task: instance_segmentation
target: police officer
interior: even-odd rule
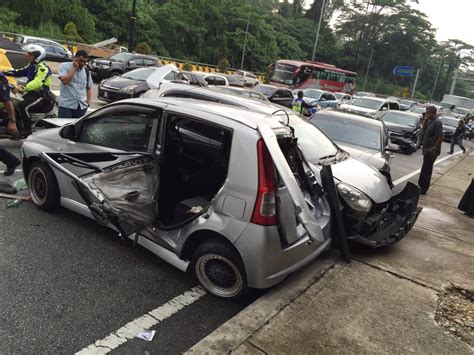
[[[313,107],[313,106],[306,103],[303,99],[304,96],[303,91],[298,91],[297,96],[297,98],[293,101],[292,108],[295,111],[301,114],[304,114],[304,110],[307,109],[311,110]]]
[[[40,112],[49,112],[54,106],[54,100],[50,90],[52,79],[50,68],[43,62],[46,53],[43,47],[33,44],[27,44],[22,49],[28,54],[29,65],[21,69],[4,71],[4,75],[18,77],[27,77],[28,81],[25,87],[17,86],[12,93],[23,93],[23,100],[18,107],[23,130],[20,135],[25,137],[31,133],[31,113]]]
[[[7,78],[0,72],[0,101],[4,106],[6,110],[7,114],[8,121],[7,126],[7,133],[13,135],[18,134],[15,117],[15,113],[12,101],[10,99],[10,90]],[[5,176],[9,176],[13,174],[16,168],[20,163],[19,159],[9,152],[3,147],[0,144],[0,159],[6,166],[4,173]]]

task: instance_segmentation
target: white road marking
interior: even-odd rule
[[[100,340],[77,352],[80,355],[105,354],[117,348],[136,336],[135,335],[145,330],[149,329],[157,324],[170,317],[182,309],[198,300],[206,294],[206,293],[201,287],[197,286],[172,299],[165,304],[130,322],[124,326]]]
[[[408,174],[393,182],[394,185],[398,185],[406,181],[412,177],[415,176],[420,173],[421,169],[422,168],[420,168]],[[449,155],[441,159],[435,161],[434,165],[436,165],[457,155],[462,154],[462,151],[459,151],[451,155]]]

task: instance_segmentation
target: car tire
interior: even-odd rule
[[[213,239],[202,242],[196,249],[191,260],[191,268],[192,272],[204,289],[211,294],[218,297],[233,299],[241,298],[248,290],[244,268],[240,257],[232,247],[217,239]]]
[[[114,70],[110,72],[110,77],[118,76],[122,75],[122,72],[118,70]]]
[[[43,162],[35,161],[32,164],[28,172],[28,185],[33,203],[42,210],[51,211],[59,206],[60,196],[59,187],[55,176],[51,168]]]

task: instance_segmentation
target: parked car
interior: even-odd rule
[[[374,93],[359,91],[353,94],[353,99],[357,99],[363,97],[374,97],[375,99],[376,95]]]
[[[349,153],[353,157],[361,160],[376,168],[382,175],[386,177],[388,183],[392,186],[392,180],[390,172],[390,154],[388,150],[390,146],[389,134],[383,122],[360,116],[337,111],[323,110],[312,115],[309,121],[322,131],[341,148]]]
[[[58,62],[69,62],[73,60],[71,53],[63,47],[61,46],[54,46],[46,44],[38,43],[34,43],[39,45],[45,49],[46,53],[45,60],[49,61]]]
[[[152,56],[123,52],[114,55],[106,59],[97,58],[90,61],[89,66],[92,78],[96,82],[108,78],[119,75],[132,70],[144,67],[160,66],[158,58]]]
[[[417,104],[417,102],[415,101],[404,99],[400,99],[398,100],[400,108],[401,111],[405,111],[409,110],[409,109]]]
[[[458,125],[459,120],[455,115],[451,114],[444,114],[440,116],[440,119],[443,125],[444,141],[451,142],[451,140]]]
[[[292,107],[293,99],[294,101],[293,95],[290,89],[263,84],[261,84],[253,88],[253,91],[261,94],[267,97],[268,100],[273,103],[290,108]]]
[[[117,231],[153,252],[183,271],[191,271],[206,290],[213,295],[230,298],[240,296],[248,287],[261,288],[271,287],[321,254],[331,243],[330,209],[325,197],[319,192],[317,180],[296,145],[289,127],[268,115],[217,103],[171,98],[154,99],[131,99],[113,103],[90,114],[72,124],[35,133],[25,141],[22,151],[22,162],[34,204],[43,210],[52,210],[59,205],[96,220],[100,225],[112,225]],[[310,154],[313,162],[335,151],[336,147],[320,132],[302,119],[295,116],[292,123],[295,127],[303,126],[307,140],[318,141],[318,149]],[[300,187],[296,179],[308,184]]]
[[[186,77],[189,81],[190,86],[191,85],[202,86],[208,86],[208,84],[207,82],[202,75],[196,74],[192,72],[186,71],[182,71],[182,72]]]
[[[334,94],[336,97],[337,101],[339,105],[342,104],[346,103],[350,104],[352,101],[352,96],[346,93],[336,92]]]
[[[252,87],[254,87],[260,84],[255,74],[254,74],[250,72],[241,70],[237,70],[235,73],[235,75],[240,77],[244,79],[244,82],[245,86]]]
[[[29,44],[37,44],[42,46],[45,45],[49,47],[59,48],[64,50],[70,59],[72,56],[72,54],[70,50],[66,48],[61,44],[55,41],[48,39],[40,37],[30,36],[17,34],[13,37],[13,41],[22,45]]]
[[[151,90],[145,94],[148,98],[167,97],[177,97],[224,104],[247,109],[251,112],[258,112],[265,113],[282,122],[289,122],[294,131],[299,144],[314,173],[319,177],[320,170],[322,164],[332,164],[333,173],[337,183],[339,196],[344,206],[344,216],[346,231],[349,239],[374,247],[379,247],[392,244],[403,238],[416,220],[420,210],[417,206],[420,192],[418,187],[410,183],[406,185],[402,192],[393,192],[387,179],[374,168],[352,157],[338,148],[330,149],[330,154],[325,155],[324,159],[314,158],[320,156],[322,150],[326,151],[325,140],[316,139],[314,130],[306,125],[295,124],[305,121],[293,120],[293,117],[300,117],[297,113],[289,109],[269,103],[260,103],[240,97],[216,93],[205,89],[174,85],[173,89]]]
[[[210,90],[221,93],[231,95],[239,96],[250,99],[258,101],[266,102],[270,102],[269,101],[264,95],[260,93],[255,91],[242,88],[234,87],[228,86],[230,87],[222,86],[213,86],[215,87],[210,87]]]
[[[103,80],[100,84],[98,90],[98,99],[108,102],[111,102],[133,97],[138,97],[142,94],[150,89],[150,87],[147,81],[151,75],[158,73],[158,77],[155,77],[155,81],[159,83],[175,81],[182,81],[187,83],[187,78],[173,65],[167,65],[160,67],[139,68],[118,76]]]
[[[337,98],[334,94],[330,92],[317,89],[304,89],[300,90],[293,90],[292,92],[295,99],[297,98],[297,93],[302,90],[303,94],[303,100],[307,103],[311,105],[316,105],[316,104],[322,108],[335,108],[339,105]]]
[[[194,71],[192,72],[196,75],[200,75],[208,84],[208,85],[217,86],[229,86],[229,83],[226,77],[220,74],[214,73],[206,73]]]
[[[407,111],[410,112],[418,114],[421,114],[426,112],[426,107],[425,105],[421,105],[417,104],[409,108]]]
[[[391,142],[399,147],[399,151],[404,154],[411,154],[416,152],[416,144],[418,133],[421,127],[420,115],[410,112],[405,112],[393,110],[394,111],[386,111],[379,117],[385,124],[388,130]]]
[[[245,87],[245,85],[244,78],[240,76],[235,75],[223,74],[222,74],[227,80],[230,86],[238,87],[241,88]]]
[[[379,98],[366,97],[362,97],[357,99],[350,104],[343,104],[339,106],[340,109],[347,112],[362,115],[367,117],[376,118],[380,116],[383,111],[390,110],[399,110],[399,106],[398,102]]]

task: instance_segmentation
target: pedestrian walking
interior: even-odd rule
[[[87,52],[83,50],[78,50],[75,54],[73,62],[69,62],[61,63],[58,70],[59,78],[61,82],[60,91],[60,96],[58,102],[58,118],[79,118],[85,115],[87,109],[90,105],[92,97],[92,79],[89,71],[86,66],[88,57],[89,57]]]
[[[7,78],[0,72],[0,102],[2,102],[6,110],[7,114],[8,121],[7,126],[7,134],[17,135],[18,133],[16,122],[15,113],[14,109],[13,104],[10,98],[10,90]],[[5,176],[9,176],[13,174],[16,168],[20,163],[19,159],[17,158],[10,152],[0,145],[0,159],[6,166],[4,173]]]
[[[452,137],[450,151],[446,153],[449,154],[453,154],[454,146],[455,144],[459,146],[462,150],[464,154],[466,151],[466,149],[463,145],[463,141],[466,129],[465,124],[463,119],[462,119],[458,121],[458,125]]]
[[[441,150],[441,145],[444,137],[443,132],[442,124],[437,115],[437,109],[433,106],[429,106],[426,108],[425,119],[425,127],[423,131],[422,144],[423,164],[420,173],[418,184],[422,194],[426,194],[429,188],[432,174],[433,166],[436,159],[440,154]]]

